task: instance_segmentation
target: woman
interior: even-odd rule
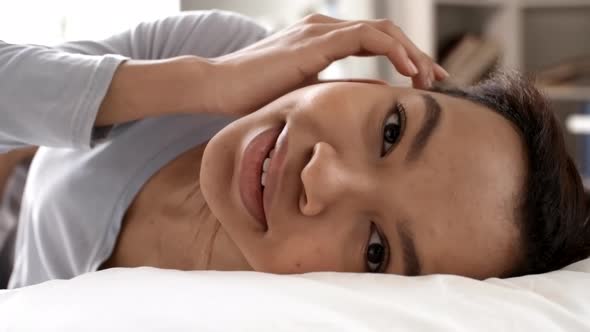
[[[62,45],[59,49],[75,53],[98,54],[114,53],[137,59],[183,56],[157,62],[127,61],[115,56],[99,58],[113,70],[89,81],[72,70],[67,77],[89,85],[75,88],[60,79],[67,96],[73,88],[80,97],[52,105],[41,99],[49,117],[70,110],[71,132],[66,133],[66,148],[40,148],[33,161],[24,193],[15,250],[16,258],[9,287],[18,287],[115,266],[151,266],[181,269],[251,270],[278,273],[321,271],[379,272],[406,274],[450,273],[480,278],[553,270],[588,255],[587,209],[579,176],[565,150],[559,127],[535,89],[517,77],[501,76],[472,89],[437,92],[387,86],[378,82],[336,82],[316,84],[316,74],[334,60],[353,54],[387,55],[400,73],[412,77],[415,88],[430,88],[434,79],[444,79],[445,72],[420,53],[396,27],[385,21],[350,22],[314,15],[288,30],[241,49],[267,36],[264,30],[244,18],[220,12],[202,12],[147,24],[103,42],[82,42]],[[48,119],[42,137],[55,137],[61,127]],[[96,123],[75,110],[97,109]],[[93,133],[93,149],[70,149],[79,146]],[[95,88],[96,81],[107,81],[108,91]],[[47,141],[44,145],[63,145],[63,141]],[[40,137],[33,128],[30,144]],[[191,112],[199,114],[146,117]],[[5,137],[20,137],[10,131]]]

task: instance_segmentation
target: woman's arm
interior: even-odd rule
[[[155,55],[164,56],[193,55],[159,62],[125,62],[117,72],[97,120],[98,124],[114,123],[126,119],[173,113],[201,112],[224,113],[232,115],[245,115],[278,97],[298,87],[317,82],[317,74],[334,61],[352,55],[382,55],[387,56],[399,73],[412,77],[415,88],[429,88],[433,81],[445,78],[448,74],[429,57],[416,47],[398,27],[388,20],[356,21],[344,21],[320,15],[311,15],[290,27],[265,38],[266,31],[249,19],[235,14],[214,11],[209,13],[204,20],[191,21],[191,15],[171,18],[158,22],[158,28],[146,26],[132,34],[136,36],[164,34],[158,38],[135,38],[142,41],[155,40],[169,40],[163,48],[149,41],[149,49],[157,52],[141,52],[131,56],[144,58]],[[182,33],[168,27],[182,27],[184,22],[185,26]],[[146,78],[138,81],[136,77]]]
[[[202,92],[209,79],[204,76],[202,64],[206,65],[205,58],[218,56],[232,52],[264,38],[267,34],[266,30],[245,17],[224,12],[207,11],[185,13],[151,22],[142,23],[129,30],[100,41],[80,41],[65,43],[53,48],[28,45],[16,45],[0,42],[0,136],[0,152],[28,145],[83,148],[91,146],[94,125],[112,125],[151,116],[199,110],[202,100]]]
[[[53,49],[37,46],[7,44],[0,41],[0,153],[16,148],[32,145],[42,145],[64,147],[81,147],[89,145],[92,128],[96,113],[110,83],[113,74],[124,58],[117,56],[90,56],[64,53]]]
[[[122,55],[131,59],[121,64],[115,74],[97,115],[96,125],[100,126],[116,124],[152,116],[171,114],[210,111],[207,100],[215,92],[208,88],[215,73],[208,59],[218,57],[239,50],[268,36],[268,31],[249,18],[233,13],[214,10],[187,12],[150,22],[144,22],[129,30],[100,41],[81,41],[62,44],[57,49],[73,53],[99,55],[111,53]]]
[[[248,19],[234,14],[213,11],[184,14],[145,24],[105,40],[67,43],[55,48],[0,43],[0,149],[25,144],[65,147],[90,147],[95,125],[110,125],[157,115],[192,112],[207,112],[245,115],[289,91],[314,81],[318,73],[334,61],[352,55],[386,55],[400,73],[412,77],[416,87],[428,87],[434,79],[444,79],[445,72],[411,43],[399,28],[389,21],[343,21],[320,15],[312,15],[292,26],[239,52],[234,52],[265,37],[266,31]]]
[[[116,72],[106,95],[100,106],[95,123],[96,126],[104,126],[122,123],[143,118],[168,114],[187,113],[203,110],[204,106],[200,104],[208,97],[202,93],[206,91],[204,87],[210,74],[210,65],[205,59],[187,56],[170,59],[157,61],[149,60],[129,60],[122,64]]]

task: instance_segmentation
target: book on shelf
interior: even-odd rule
[[[473,34],[465,34],[451,47],[447,54],[442,60],[441,65],[449,72],[450,76],[446,83],[449,84],[462,86],[474,84],[481,80],[497,63],[501,55],[501,49],[499,44],[490,38],[480,37]]]
[[[537,86],[539,86],[551,99],[559,99],[574,100],[590,102],[590,55],[585,56],[579,56],[566,59],[554,64],[546,66],[539,70],[533,72]]]
[[[547,66],[536,72],[536,79],[539,84],[548,86],[561,85],[590,85],[590,55],[586,56],[580,56],[563,60],[555,64]]]

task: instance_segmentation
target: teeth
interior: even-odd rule
[[[263,172],[267,172],[269,168],[271,158],[270,160],[270,158],[266,158],[263,163]]]
[[[263,187],[266,185],[266,180],[267,174],[265,173],[263,173],[261,177],[261,183]]]
[[[266,181],[267,173],[266,173],[269,169],[271,158],[272,158],[274,154],[275,148],[273,148],[273,149],[269,151],[269,156],[264,160],[262,168],[261,183],[263,188],[266,184]]]

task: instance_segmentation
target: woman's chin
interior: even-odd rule
[[[239,208],[239,196],[236,195],[236,191],[234,177],[234,171],[236,155],[236,148],[239,144],[231,145],[227,143],[239,142],[239,139],[231,140],[232,132],[227,132],[224,128],[208,142],[203,155],[200,172],[200,183],[202,194],[212,213],[219,221],[222,228],[232,237],[234,241],[239,242],[236,234],[244,233],[245,229],[239,221],[245,219]]]
[[[199,178],[201,191],[204,199],[211,211],[213,215],[217,217],[223,227],[224,225],[223,220],[226,219],[223,212],[227,212],[228,204],[231,204],[231,173],[225,175],[227,167],[219,167],[219,165],[228,165],[229,158],[224,158],[219,152],[219,143],[216,139],[217,135],[208,142],[203,154],[202,159]]]

